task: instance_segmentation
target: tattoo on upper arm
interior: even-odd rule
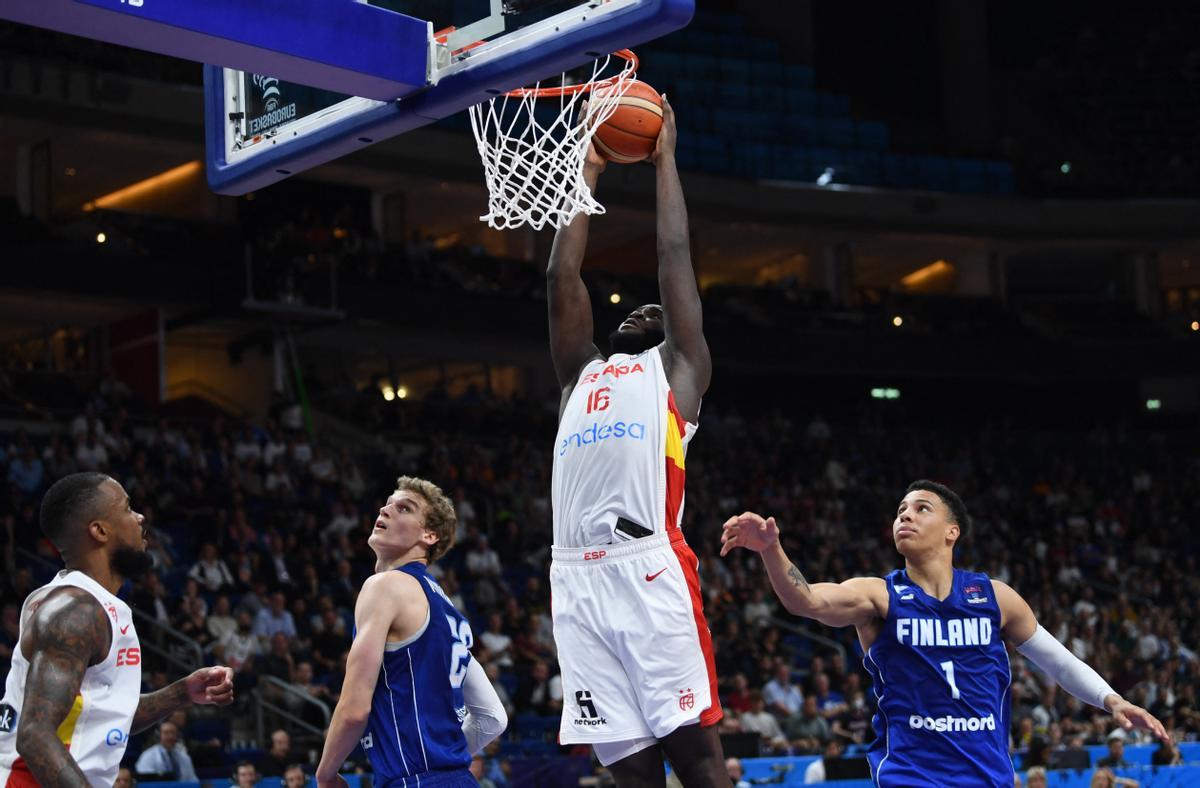
[[[790,564],[787,571],[787,575],[789,579],[795,587],[803,591],[809,590],[809,583],[803,575],[794,564]]]
[[[25,704],[18,722],[17,749],[41,784],[67,785],[86,785],[83,775],[58,737],[58,729],[72,712],[86,671],[90,665],[106,655],[111,643],[111,629],[106,615],[94,597],[85,592],[59,593],[42,602],[30,622],[30,667],[26,682],[25,697],[38,702]]]

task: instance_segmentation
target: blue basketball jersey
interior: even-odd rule
[[[461,727],[466,711],[462,687],[471,658],[472,631],[466,618],[456,609],[422,562],[411,562],[395,569],[416,577],[429,603],[429,617],[423,629],[405,644],[387,644],[371,706],[368,725],[361,742],[374,770],[376,787],[478,785],[466,769],[472,760]]]
[[[868,754],[873,779],[878,786],[1000,786],[1012,788],[1015,770],[1008,754],[1011,671],[1000,629],[1000,613],[990,578],[982,573],[954,570],[951,594],[942,602],[928,595],[899,569],[884,577],[890,599],[886,621],[864,658],[864,665],[872,677],[877,709],[873,722],[877,736]]]

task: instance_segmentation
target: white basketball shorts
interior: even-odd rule
[[[711,636],[703,612],[695,556],[678,529],[628,542],[584,548],[554,548],[550,574],[554,635],[557,642],[564,698],[559,740],[561,744],[623,741],[651,736],[659,740],[682,725],[699,720],[702,725],[713,725],[723,717],[717,693]]]

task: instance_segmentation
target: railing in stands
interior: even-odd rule
[[[313,697],[297,687],[272,676],[260,675],[258,679],[258,685],[253,691],[252,695],[255,704],[256,740],[260,743],[266,742],[267,729],[264,711],[269,711],[287,721],[296,728],[323,739],[325,729],[329,727],[331,716],[330,708],[327,704]],[[278,704],[266,697],[268,688],[279,692],[288,697],[293,697],[302,703],[316,708],[321,714],[323,721],[322,727],[317,727],[291,710]]]
[[[205,664],[202,648],[198,642],[168,625],[137,609],[133,609],[133,615],[138,628],[140,644],[143,650],[155,655],[184,674],[188,674]]]
[[[186,635],[139,610],[131,608],[138,630],[140,645],[143,650],[160,658],[183,673],[189,673],[204,665],[203,651],[200,644]],[[32,568],[39,584],[46,582],[61,570],[61,566],[25,548],[17,548],[15,553]]]
[[[772,625],[801,637],[826,646],[839,654],[844,664],[846,664],[847,653],[845,648],[841,643],[818,634],[810,630],[783,619],[773,618],[771,621]]]

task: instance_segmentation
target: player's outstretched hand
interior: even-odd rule
[[[746,512],[741,515],[732,517],[724,523],[721,540],[722,544],[720,555],[723,557],[735,547],[742,547],[758,553],[777,543],[779,538],[779,530],[774,517],[765,519],[753,512]]]
[[[201,705],[228,705],[234,700],[233,679],[233,669],[225,666],[215,666],[199,669],[188,676],[185,681],[189,697],[193,703]]]
[[[1113,717],[1122,729],[1129,730],[1136,728],[1147,730],[1162,742],[1169,743],[1170,739],[1169,735],[1160,721],[1148,711],[1121,698],[1115,702],[1110,709]]]
[[[657,139],[655,149],[650,158],[653,163],[657,165],[663,157],[673,157],[675,153],[677,136],[676,120],[673,109],[669,103],[665,94],[662,95],[663,123]]]

